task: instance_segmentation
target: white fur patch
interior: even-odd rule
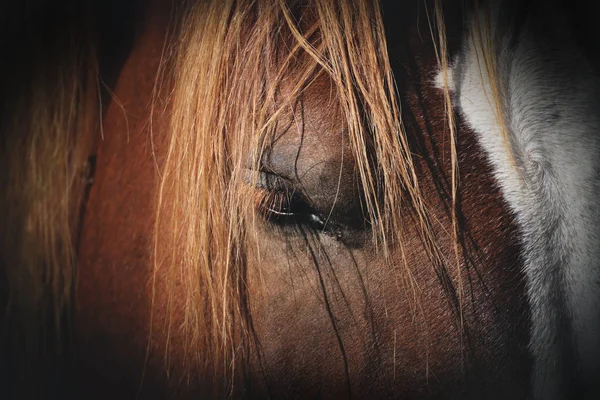
[[[439,89],[443,89],[447,86],[450,91],[455,92],[456,90],[455,84],[454,81],[454,75],[451,70],[446,73],[445,77],[443,73],[444,72],[440,71],[436,75],[434,79],[434,86]]]
[[[500,90],[502,115],[498,118],[481,50],[477,54],[472,35],[467,34],[462,52],[453,63],[449,85],[455,96],[455,103],[466,121],[477,134],[491,164],[506,201],[514,212],[522,237],[526,280],[532,318],[530,348],[534,361],[533,392],[536,399],[562,399],[573,390],[573,384],[580,385],[587,398],[600,398],[600,90],[600,81],[573,41],[565,36],[562,22],[557,18],[542,26],[565,40],[548,40],[536,26],[525,24],[518,37],[511,37],[510,29],[500,27],[495,45],[497,74]],[[499,118],[506,126],[516,165],[512,165],[507,145],[501,134]],[[438,74],[436,85],[443,87],[443,81]]]

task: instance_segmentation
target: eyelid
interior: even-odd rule
[[[245,182],[249,185],[258,189],[270,190],[285,189],[283,190],[293,189],[290,180],[275,173],[261,169],[260,170],[252,169],[244,169],[242,177],[244,182]]]
[[[288,227],[305,225],[312,228],[316,232],[333,235],[341,239],[341,231],[337,224],[326,218],[326,214],[315,208],[309,198],[293,184],[291,180],[269,171],[258,170],[248,170],[244,180],[254,188],[256,192],[256,208],[263,216],[269,222],[282,227]],[[279,209],[272,204],[278,202],[277,196],[280,196],[282,207]],[[282,209],[286,207],[290,207],[290,212]],[[295,207],[299,208],[294,211]]]
[[[305,199],[295,190],[284,187],[278,187],[269,189],[257,188],[258,197],[256,203],[257,209],[267,216],[272,215],[284,217],[298,217],[304,215],[315,214],[319,213],[311,207]]]
[[[323,218],[320,214],[318,210],[314,209],[309,200],[296,188],[288,180],[277,175],[269,172],[258,171],[258,179],[255,171],[251,171],[254,173],[253,185],[257,191],[256,207],[267,219],[282,225],[307,223],[319,228],[324,226]],[[279,218],[290,219],[289,221],[273,221]]]

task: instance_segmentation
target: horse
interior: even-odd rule
[[[600,396],[600,246],[600,207],[595,200],[600,193],[599,72],[591,9],[578,2],[418,0],[402,2],[331,0],[219,0],[86,3],[68,0],[8,5],[1,53],[7,55],[2,90],[2,237],[0,255],[3,315],[1,357],[4,398],[221,398],[592,399]]]

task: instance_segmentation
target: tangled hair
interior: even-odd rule
[[[155,244],[155,270],[166,268],[169,282],[170,308],[177,301],[184,302],[183,335],[187,354],[197,359],[184,363],[211,369],[218,380],[232,372],[236,359],[247,357],[242,343],[251,341],[252,325],[247,291],[245,248],[255,213],[253,196],[239,195],[251,189],[245,179],[248,169],[259,171],[262,155],[274,134],[278,118],[296,106],[305,90],[322,74],[330,79],[339,102],[364,196],[364,208],[369,219],[375,245],[387,258],[389,246],[396,244],[402,248],[402,220],[418,224],[425,247],[433,264],[442,265],[442,257],[435,243],[401,119],[400,105],[390,64],[379,2],[358,1],[278,1],[262,0],[220,1],[197,2],[185,11],[176,51],[174,85],[171,95],[172,114],[168,155],[162,172]],[[452,194],[455,202],[458,182],[453,116],[449,93],[446,89],[446,106],[452,142]],[[440,1],[435,3],[435,23],[440,46],[439,61],[444,71],[449,70]],[[401,215],[401,204],[411,206],[411,215]],[[411,271],[406,264],[407,281],[412,283]],[[174,329],[172,320],[167,322],[167,331]]]
[[[321,75],[330,79],[341,108],[364,195],[364,205],[373,233],[373,242],[386,257],[391,245],[402,245],[402,220],[416,222],[432,263],[442,264],[431,230],[403,127],[400,106],[390,64],[380,7],[377,1],[321,0],[205,0],[184,6],[172,44],[174,52],[171,101],[170,143],[161,174],[154,246],[154,269],[167,271],[170,315],[176,302],[183,302],[184,323],[175,327],[173,318],[166,321],[166,329],[183,335],[189,365],[199,365],[218,379],[235,374],[236,359],[245,359],[252,334],[250,306],[246,283],[246,249],[255,213],[252,197],[239,195],[248,190],[247,169],[257,170],[280,115],[295,107],[305,90]],[[20,51],[12,42],[3,43],[3,53],[20,57],[12,65],[32,67],[20,74],[16,69],[3,78],[16,82],[2,92],[0,157],[2,230],[0,261],[6,290],[2,351],[17,358],[3,357],[3,367],[19,361],[27,382],[28,362],[39,362],[39,352],[57,352],[69,326],[75,278],[74,252],[86,159],[100,120],[96,99],[97,71],[91,38],[85,24],[90,18],[84,6],[68,0],[50,22],[34,17],[30,24],[47,24],[56,31],[46,35],[48,44],[23,30],[26,44]],[[458,187],[453,115],[447,81],[448,64],[440,0],[435,1],[432,33],[438,44],[438,59],[446,80],[445,100],[452,146],[452,197],[455,202]],[[411,204],[411,216],[400,215],[401,204]],[[19,15],[48,17],[26,8]]]

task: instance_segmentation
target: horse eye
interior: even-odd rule
[[[296,191],[284,188],[272,190],[262,189],[260,198],[257,205],[257,209],[267,221],[280,226],[292,226],[305,225],[316,230],[323,230],[325,227],[325,221],[319,212],[311,207],[306,199]]]

